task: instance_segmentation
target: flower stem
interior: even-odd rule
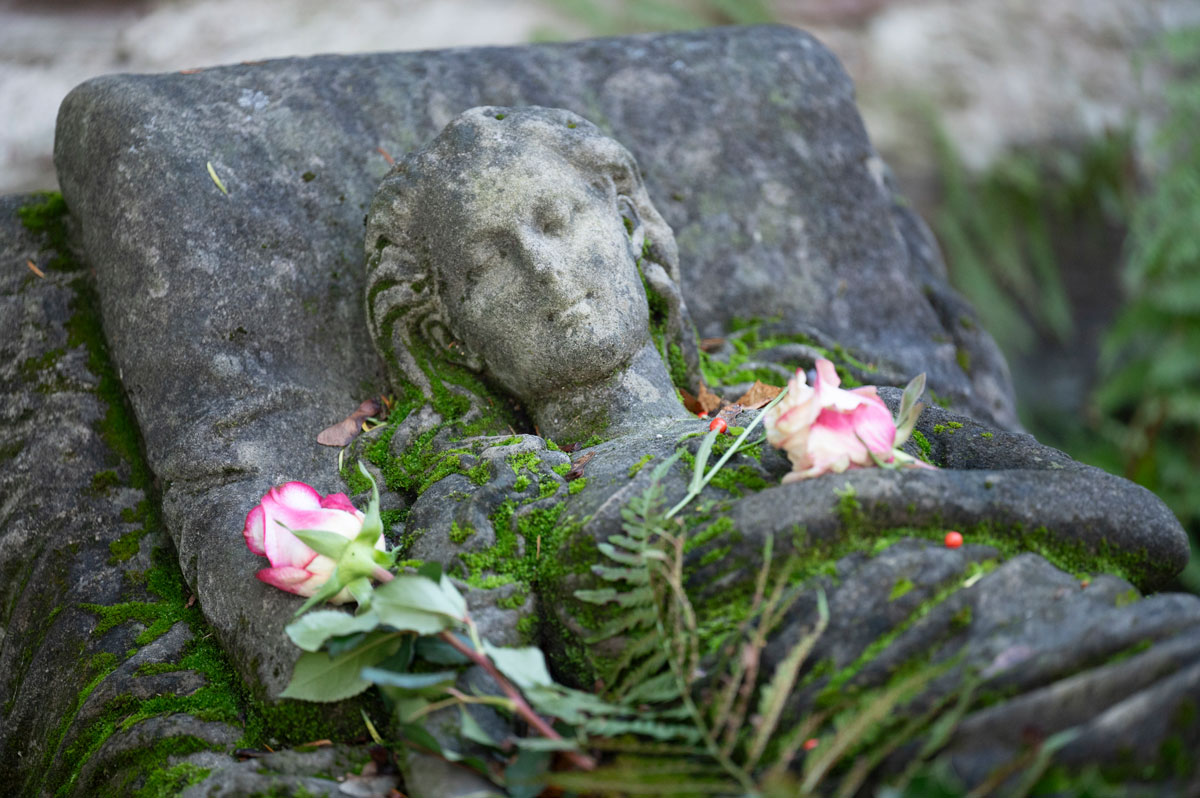
[[[496,682],[513,703],[515,712],[543,737],[554,740],[562,740],[561,735],[533,710],[517,688],[498,671],[488,657],[481,651],[466,645],[449,630],[444,630],[437,636],[486,671]],[[581,770],[593,770],[596,766],[595,759],[585,754],[573,751],[563,751],[563,755]]]
[[[766,413],[786,396],[788,388],[784,387],[782,391],[764,407],[760,413],[754,418],[712,468],[703,476],[698,485],[690,489],[681,501],[667,512],[663,518],[667,519],[672,518],[697,496],[732,456],[737,452],[753,430],[763,419]]]

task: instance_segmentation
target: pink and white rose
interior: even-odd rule
[[[824,358],[816,362],[817,375],[812,386],[807,385],[804,372],[799,369],[789,383],[787,394],[780,403],[769,409],[764,420],[768,441],[775,447],[784,449],[793,464],[793,471],[784,477],[784,482],[797,481],[829,472],[841,473],[848,469],[894,463],[898,456],[907,463],[912,459],[895,449],[904,441],[897,436],[897,424],[873,385],[843,391],[840,387],[840,380],[832,363]]]
[[[342,492],[323,496],[307,484],[300,482],[288,482],[267,492],[247,516],[243,533],[248,548],[256,554],[267,557],[272,565],[257,572],[257,578],[266,583],[297,595],[311,597],[333,576],[337,563],[334,559],[316,552],[293,534],[291,530],[318,530],[336,534],[352,542],[362,530],[365,518],[364,513],[358,511]],[[342,589],[329,600],[338,605],[353,600],[348,590]],[[385,538],[380,534],[374,548],[385,551]]]

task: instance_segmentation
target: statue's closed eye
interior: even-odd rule
[[[558,235],[564,232],[570,223],[578,204],[572,205],[562,202],[550,202],[538,206],[534,216],[534,222],[537,229],[544,235]]]

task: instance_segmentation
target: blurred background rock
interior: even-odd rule
[[[1040,440],[1147,485],[1169,503],[1197,540],[1200,525],[1200,136],[1200,0],[352,0],[93,0],[0,0],[0,194],[56,187],[51,155],[56,109],[65,93],[87,77],[110,72],[156,72],[295,55],[520,43],[773,21],[807,28],[838,54],[857,84],[862,110],[873,141],[896,173],[901,190],[934,226],[955,284],[973,301],[1010,360],[1024,423]],[[1195,557],[1181,584],[1200,591],[1200,559]]]

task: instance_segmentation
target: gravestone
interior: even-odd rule
[[[252,579],[261,562],[244,549],[239,533],[249,507],[272,485],[296,478],[330,492],[341,488],[337,452],[316,445],[316,434],[386,386],[386,369],[374,354],[364,302],[363,236],[370,200],[393,161],[426,144],[460,112],[478,106],[565,108],[592,122],[636,157],[650,198],[677,239],[681,294],[701,336],[723,336],[751,317],[874,367],[872,381],[896,386],[920,370],[953,413],[930,409],[921,424],[932,460],[949,468],[923,483],[913,475],[864,472],[770,489],[731,505],[748,557],[802,519],[813,543],[857,530],[931,523],[997,524],[1031,547],[1065,546],[1092,564],[1104,553],[1142,587],[1161,583],[1186,562],[1186,541],[1170,513],[1147,492],[1046,449],[1017,431],[1007,368],[971,310],[951,289],[929,232],[895,195],[857,115],[851,84],[830,52],[799,30],[764,27],[517,48],[323,57],[218,68],[188,74],[102,77],[77,88],[62,105],[55,148],[60,184],[95,284],[112,363],[140,428],[148,470],[161,489],[162,517],[187,585],[233,665],[257,698],[273,698],[286,683],[297,653],[281,630],[299,602]],[[1089,590],[1033,553],[1014,556],[957,598],[909,626],[903,619],[998,550],[979,545],[952,552],[917,541],[901,541],[874,558],[858,553],[836,558],[837,583],[826,584],[840,624],[822,653],[838,665],[853,662],[880,636],[897,629],[893,646],[856,677],[865,686],[885,682],[890,665],[936,641],[945,655],[965,651],[971,667],[989,668],[1017,698],[967,717],[958,765],[975,782],[1021,747],[1020,733],[988,737],[992,717],[1019,725],[1049,707],[1076,707],[1054,723],[1084,723],[1080,694],[1103,695],[1110,714],[1095,719],[1065,757],[1082,764],[1139,738],[1151,747],[1165,739],[1164,718],[1195,692],[1196,668],[1181,669],[1193,650],[1200,611],[1193,597],[1158,596],[1117,608],[1134,587],[1117,577],[1097,577]],[[642,455],[668,456],[678,435],[646,440],[616,437],[596,447],[587,488],[574,499],[598,536],[614,524],[621,499],[643,488],[650,473],[629,473]],[[451,481],[443,479],[410,509],[445,535],[436,497]],[[783,458],[765,452],[755,476],[766,486],[788,471]],[[783,638],[811,625],[815,598],[801,599]],[[860,506],[854,518],[842,516],[833,489],[848,485]],[[222,761],[220,773],[232,795],[251,769]],[[1126,662],[1091,667],[1144,641],[1156,643]],[[455,556],[434,536],[424,540],[430,558]],[[913,588],[894,602],[879,590],[902,580]],[[962,629],[960,610],[969,604],[982,621]],[[415,497],[391,495],[393,509]],[[813,698],[798,690],[796,708]]]

